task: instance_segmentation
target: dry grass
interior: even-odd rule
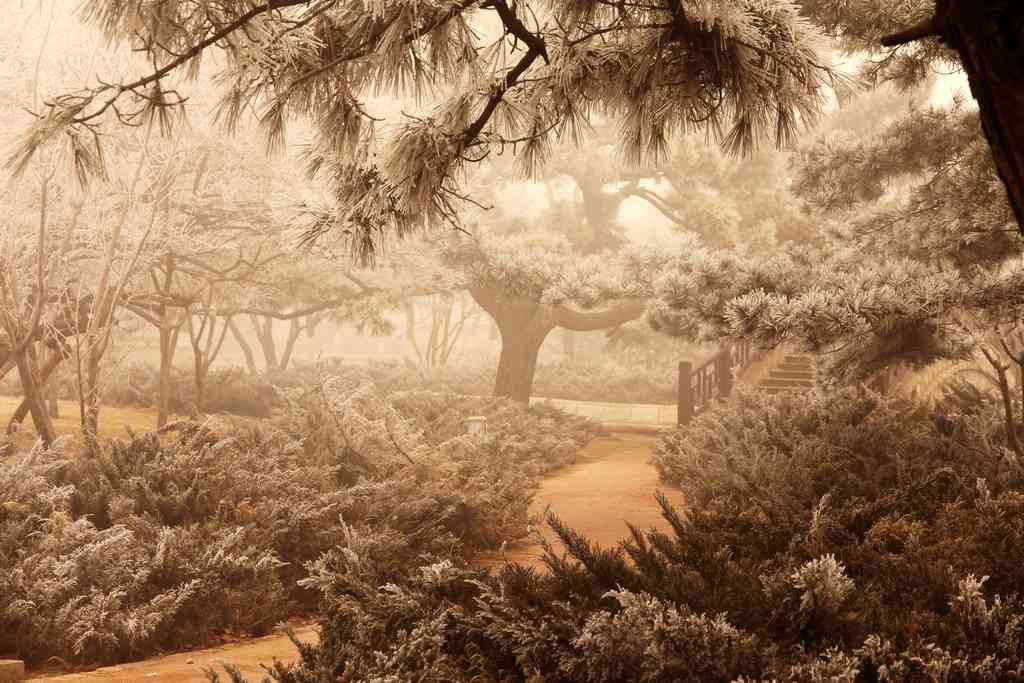
[[[126,426],[138,433],[154,430],[156,426],[156,412],[155,408],[119,407],[104,406],[100,412],[99,435],[106,438],[127,436]],[[80,436],[79,405],[74,401],[59,401],[60,417],[54,420],[55,429],[59,435],[70,435],[77,440]],[[30,416],[28,416],[12,439],[17,447],[29,447],[36,440],[37,436]],[[8,422],[20,402],[19,398],[7,396],[0,396],[0,430],[5,429]]]

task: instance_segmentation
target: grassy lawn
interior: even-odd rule
[[[99,434],[101,438],[127,437],[126,425],[137,433],[154,430],[156,423],[156,408],[119,407],[103,406],[100,412]],[[61,435],[68,434],[80,439],[79,405],[75,402],[69,401],[59,401],[60,418],[54,419],[54,426],[57,433]],[[28,447],[36,440],[37,436],[30,416],[25,419],[13,440],[20,447]],[[8,396],[0,396],[0,435],[4,429],[20,402],[19,398]]]

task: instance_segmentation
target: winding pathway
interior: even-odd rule
[[[680,492],[663,486],[649,461],[656,438],[644,434],[618,433],[596,439],[582,451],[580,461],[542,481],[530,511],[541,516],[548,507],[569,525],[603,547],[613,547],[628,536],[627,520],[640,528],[667,527],[654,496],[655,490],[661,489],[675,505],[683,503]],[[207,681],[203,668],[214,666],[226,681],[220,662],[231,662],[252,680],[261,680],[264,673],[260,665],[276,659],[287,662],[297,660],[298,654],[292,642],[282,633],[205,650],[174,654],[81,673],[50,675],[40,672],[29,673],[29,679],[37,683],[70,681],[122,683],[149,682],[202,683]],[[481,564],[497,568],[506,562],[517,562],[544,570],[536,544],[524,543],[505,552],[484,557]],[[304,626],[295,630],[299,639],[308,642],[317,640],[316,627]],[[556,544],[552,532],[544,526],[545,537]]]
[[[682,493],[661,484],[656,470],[649,462],[657,437],[631,433],[616,433],[606,437],[597,438],[583,450],[579,461],[542,481],[530,510],[540,517],[548,508],[565,523],[602,547],[613,547],[629,536],[627,521],[642,529],[653,528],[668,529],[654,494],[660,489],[675,506],[683,505]],[[504,554],[491,554],[481,559],[484,565],[496,568],[507,562],[515,562],[541,569],[545,569],[539,547],[533,542],[508,548]],[[553,532],[544,525],[541,532],[556,549],[560,549]]]

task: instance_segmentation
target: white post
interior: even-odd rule
[[[467,433],[472,435],[483,436],[487,436],[487,418],[483,416],[474,416],[466,419]]]

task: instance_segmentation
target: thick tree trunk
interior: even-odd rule
[[[645,307],[637,302],[626,302],[605,310],[590,312],[577,311],[564,306],[544,305],[527,298],[508,294],[496,289],[475,285],[468,288],[475,301],[494,318],[501,333],[502,347],[494,392],[494,396],[505,396],[521,402],[529,402],[539,352],[549,332],[558,327],[576,331],[591,331],[605,329],[626,323],[642,315]]]
[[[999,174],[1005,184],[1020,230],[1024,234],[1024,8],[1019,0],[937,0],[936,7],[938,24],[946,43],[958,53],[969,80],[971,91],[978,103],[984,131],[990,145]]]
[[[1017,219],[1019,230],[1024,233],[1024,109],[1024,15],[1020,0],[936,0],[934,17],[881,40],[882,44],[891,48],[931,37],[938,37],[957,53],[968,78],[972,94],[978,102],[980,118],[999,174],[1007,190],[1010,203]]]
[[[539,352],[549,332],[553,328],[543,325],[535,325],[523,330],[504,332],[494,390],[494,395],[498,397],[507,397],[519,402],[528,403],[532,395],[532,390]]]
[[[25,399],[28,405],[37,433],[45,445],[49,446],[55,440],[55,433],[46,408],[37,373],[36,364],[28,351],[17,355],[16,361]]]

